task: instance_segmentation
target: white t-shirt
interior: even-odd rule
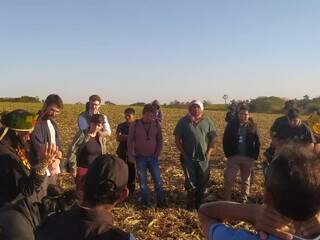
[[[56,132],[52,123],[51,120],[47,120],[47,124],[49,129],[50,137],[50,143],[53,144],[57,144],[56,141]],[[47,176],[50,176],[51,175],[49,170],[47,168],[46,173],[47,171]],[[61,170],[59,165],[58,168],[58,173],[61,173]]]

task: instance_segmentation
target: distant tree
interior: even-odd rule
[[[143,102],[137,102],[129,105],[132,106],[143,106],[147,104]]]
[[[303,100],[308,101],[310,100],[310,97],[308,95],[304,95],[303,98]]]
[[[255,99],[252,99],[249,103],[249,108],[251,112],[267,113],[271,113],[272,111],[272,104],[269,98],[267,97],[259,97]]]
[[[188,104],[188,102],[181,102],[177,100],[173,100],[175,101],[171,101],[168,105],[168,107],[173,108],[185,108]]]
[[[227,103],[228,95],[224,94],[222,97],[224,100],[226,105]]]
[[[180,101],[176,100],[173,101],[168,104],[171,105],[180,105],[181,104]]]
[[[104,104],[109,105],[116,105],[116,104],[110,101],[105,101]]]
[[[40,102],[40,100],[38,96],[34,97],[28,96],[22,96],[18,98],[7,97],[5,98],[0,98],[0,102],[17,102],[32,103],[36,103]]]

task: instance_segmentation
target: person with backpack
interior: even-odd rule
[[[89,98],[89,102],[86,103],[86,111],[80,113],[78,119],[78,125],[79,129],[83,131],[88,129],[90,124],[90,118],[91,118],[93,114],[100,114],[101,101],[102,101],[99,95],[91,95]],[[106,115],[102,115],[104,116],[104,120],[103,129],[102,129],[100,134],[106,137],[107,136],[111,136],[111,128]]]
[[[155,189],[157,200],[157,205],[159,208],[166,207],[166,205],[159,165],[159,156],[161,152],[163,142],[161,126],[158,121],[155,121],[154,108],[151,104],[146,104],[143,109],[142,118],[136,120],[130,124],[128,138],[127,142],[128,146],[128,152],[129,162],[136,163],[137,172],[139,179],[141,194],[141,203],[146,207],[150,206],[149,194],[147,184],[147,170],[149,170],[151,174]]]
[[[106,137],[101,135],[101,131],[105,120],[104,115],[100,114],[94,114],[90,119],[90,123],[89,128],[83,131],[81,130],[76,134],[74,138],[68,153],[67,159],[69,164],[67,168],[76,178],[77,194],[80,199],[82,198],[82,193],[84,181],[85,176],[90,166],[96,158],[106,153]]]

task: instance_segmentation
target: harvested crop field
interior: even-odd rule
[[[117,226],[133,233],[137,239],[204,239],[200,231],[196,213],[185,210],[184,176],[179,163],[179,156],[175,147],[173,134],[173,130],[177,122],[187,111],[183,109],[169,109],[163,108],[164,120],[163,127],[164,145],[160,160],[160,166],[165,188],[167,201],[169,206],[167,209],[159,210],[154,208],[144,209],[140,207],[137,200],[138,196],[134,196],[116,208],[114,212]],[[217,130],[218,135],[215,154],[211,160],[211,172],[210,183],[208,187],[207,200],[210,201],[221,199],[223,188],[223,171],[225,164],[225,160],[222,148],[222,137],[225,124],[224,118],[226,112],[219,112],[207,111],[206,113],[213,121]],[[77,129],[77,125],[76,120],[79,113],[84,110],[84,105],[76,104],[78,105],[66,105],[62,113],[57,119],[63,139],[64,148],[65,153]],[[102,112],[108,116],[113,132],[108,142],[108,151],[114,154],[117,146],[115,138],[115,131],[117,124],[123,121],[123,110],[127,107],[123,106],[102,106]],[[262,145],[261,154],[269,144],[269,128],[277,115],[261,114],[253,114],[253,118],[257,122],[260,134],[260,138]],[[251,202],[261,202],[262,198],[263,179],[261,169],[262,153],[260,159],[256,162],[250,197]],[[22,108],[31,111],[36,111],[40,109],[41,104],[4,103],[0,103],[0,111]],[[136,111],[139,117],[142,109],[137,106]],[[235,192],[237,192],[239,186],[237,183]],[[235,193],[235,200],[239,196]],[[150,190],[154,187],[150,184]],[[241,222],[238,226],[244,226]]]

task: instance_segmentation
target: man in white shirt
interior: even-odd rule
[[[90,121],[91,116],[94,114],[101,114],[100,109],[101,104],[101,100],[100,96],[96,95],[93,95],[89,97],[89,101],[87,104],[86,111],[85,111],[81,113],[80,114],[78,118],[78,123],[79,129],[84,131],[84,130],[88,129]],[[106,115],[104,115],[105,121],[104,125],[103,123],[103,128],[101,133],[100,134],[105,137],[106,136],[111,136],[111,128]]]
[[[57,157],[60,160],[62,159],[62,148],[61,139],[57,123],[56,124],[55,119],[60,113],[63,108],[63,102],[59,95],[52,94],[47,97],[41,110],[35,126],[34,130],[31,135],[31,148],[32,160],[33,160],[32,164],[37,166],[41,149],[42,145],[47,144],[45,143],[53,144],[57,145],[59,149],[59,153]],[[48,176],[53,175],[59,174],[61,172],[60,165],[60,161],[57,161],[56,160],[56,165],[46,171]]]

